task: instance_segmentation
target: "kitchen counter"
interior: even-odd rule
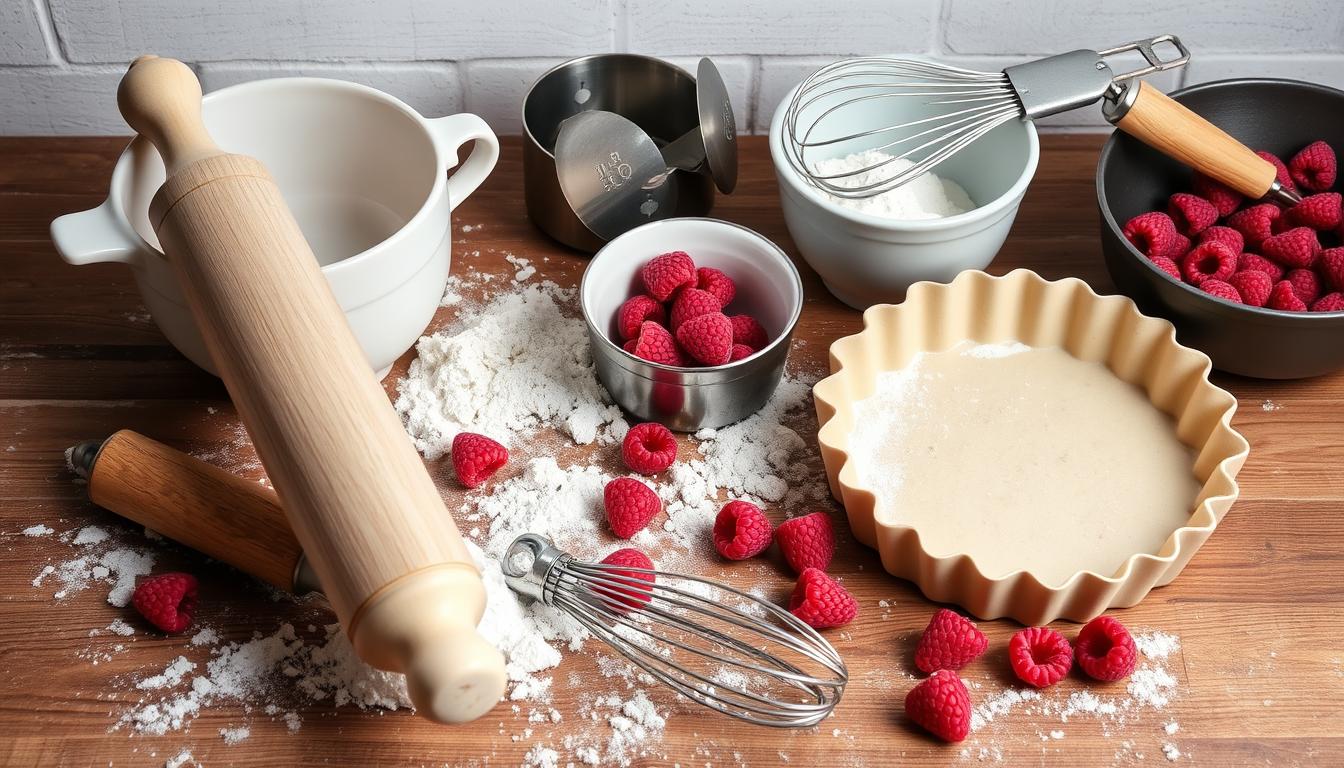
[[[157,550],[157,570],[187,570],[201,577],[203,603],[196,620],[232,640],[333,620],[318,602],[285,599],[217,563],[180,548],[145,542],[138,529],[90,503],[62,458],[67,446],[127,427],[249,476],[262,477],[222,385],[178,355],[150,321],[124,265],[68,266],[57,257],[46,233],[52,217],[99,204],[124,138],[0,138],[0,627],[0,762],[7,766],[162,765],[186,748],[203,765],[518,765],[535,743],[557,748],[560,766],[576,759],[561,747],[565,733],[582,722],[578,699],[596,674],[599,643],[566,654],[552,691],[560,722],[530,723],[505,703],[474,725],[443,728],[412,715],[307,702],[296,709],[303,726],[291,733],[283,718],[222,701],[204,709],[187,729],[151,737],[113,728],[124,711],[147,695],[134,684],[183,655],[203,665],[205,649],[149,631],[132,611],[108,605],[102,584],[55,600],[56,582],[32,583],[42,570],[78,555],[59,535],[93,523]],[[651,691],[656,706],[672,710],[665,732],[635,764],[701,766],[928,764],[1154,765],[1169,758],[1206,765],[1321,764],[1344,752],[1344,644],[1340,640],[1344,567],[1344,374],[1297,382],[1265,382],[1220,375],[1215,379],[1241,400],[1234,424],[1252,443],[1239,501],[1183,574],[1137,607],[1116,614],[1134,630],[1175,634],[1181,646],[1163,666],[1175,680],[1166,706],[1139,705],[1112,715],[1007,712],[955,747],[937,743],[906,724],[901,703],[913,680],[912,648],[934,608],[910,585],[884,574],[876,556],[843,531],[832,570],[861,602],[858,620],[827,635],[847,660],[852,681],[834,717],[815,729],[779,732],[740,724]],[[1079,276],[1103,293],[1112,289],[1101,262],[1092,175],[1102,137],[1089,135],[1044,135],[1040,167],[1011,236],[990,271],[1029,267],[1049,278]],[[531,259],[541,278],[576,286],[587,259],[551,242],[528,223],[521,199],[521,144],[508,138],[494,175],[457,212],[453,267],[513,276],[507,253]],[[782,220],[764,137],[743,137],[739,188],[713,214],[756,229],[795,255]],[[829,341],[860,329],[860,314],[836,302],[800,260],[807,298],[790,363],[811,371],[825,368]],[[991,650],[964,672],[977,705],[1011,685],[1005,643],[1017,625],[1005,620],[982,622]],[[791,583],[779,566],[764,560],[737,573],[782,597]],[[1124,700],[1125,686],[1088,685],[1074,673],[1052,697],[1085,690]],[[462,494],[437,462],[432,469],[452,510]],[[384,383],[390,394],[414,355],[407,352]],[[246,724],[251,735],[228,745],[218,731]],[[120,616],[137,630],[127,638],[103,629]],[[40,523],[55,533],[29,537],[20,532]],[[451,321],[454,309],[441,309],[434,328]]]

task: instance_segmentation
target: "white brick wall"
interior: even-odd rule
[[[1155,80],[1164,88],[1221,78],[1253,75],[1309,79],[1344,89],[1344,0],[1223,0],[1216,4],[1147,0],[801,0],[0,0],[0,134],[128,133],[115,108],[115,83],[126,62],[145,51],[174,56],[193,64],[208,90],[260,77],[311,75],[352,80],[391,92],[430,116],[466,109],[484,116],[500,133],[518,133],[521,96],[539,73],[570,57],[604,51],[630,51],[662,56],[692,71],[699,55],[711,55],[722,70],[743,129],[763,133],[778,102],[803,76],[835,57],[859,54],[921,53],[966,66],[997,69],[1022,60],[1078,47],[1101,47],[1160,32],[1179,33],[1195,54],[1188,70]],[[1089,129],[1105,126],[1096,110],[1051,117],[1046,126]]]

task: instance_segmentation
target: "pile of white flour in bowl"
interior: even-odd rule
[[[955,181],[943,178],[930,171],[920,175],[900,186],[867,198],[847,198],[822,192],[827,199],[839,205],[864,213],[891,219],[908,221],[942,218],[970,211],[976,206],[964,189]],[[818,176],[840,176],[830,183],[847,188],[860,188],[880,183],[914,166],[913,162],[874,149],[842,157],[820,160],[813,164]]]

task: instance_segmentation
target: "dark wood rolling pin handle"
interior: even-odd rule
[[[288,524],[276,493],[256,482],[244,479],[130,430],[121,430],[102,442],[88,441],[72,448],[71,463],[76,472],[87,479],[89,497],[94,503],[193,549],[227,563],[283,590],[302,593],[320,589]]]

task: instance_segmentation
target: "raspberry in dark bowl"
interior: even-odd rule
[[[1310,312],[1314,302],[1296,302],[1294,293],[1279,284],[1294,279],[1301,290],[1310,290],[1310,278],[1304,272],[1291,277],[1307,234],[1296,229],[1308,225],[1322,249],[1342,245],[1340,229],[1317,232],[1309,226],[1325,224],[1318,217],[1331,200],[1325,197],[1295,213],[1256,207],[1251,200],[1229,214],[1236,202],[1220,199],[1190,169],[1120,132],[1114,133],[1101,152],[1096,179],[1103,251],[1107,268],[1117,289],[1132,298],[1145,313],[1166,318],[1175,325],[1179,342],[1207,353],[1218,370],[1257,378],[1290,379],[1320,375],[1344,368],[1344,313],[1326,301]],[[1344,91],[1299,81],[1268,79],[1239,79],[1202,84],[1172,93],[1172,97],[1251,147],[1287,160],[1319,140],[1344,158]],[[1126,236],[1125,225],[1141,214],[1154,211],[1170,213],[1172,194],[1192,192],[1213,202],[1221,215],[1216,225],[1245,232],[1242,260],[1260,265],[1262,256],[1273,255],[1283,269],[1266,295],[1259,280],[1218,279],[1204,289],[1172,276],[1169,262],[1145,256]],[[1218,248],[1205,248],[1204,258],[1181,273],[1187,277],[1216,277]],[[1178,230],[1189,226],[1188,215],[1201,225],[1208,212],[1181,199],[1175,214]],[[1344,281],[1333,286],[1327,265],[1313,261],[1323,295],[1344,290]],[[1320,187],[1319,167],[1302,160],[1303,177]],[[1231,299],[1241,290],[1267,302],[1262,308]],[[1301,190],[1306,195],[1341,192],[1343,177],[1326,188]],[[1191,249],[1200,245],[1200,234],[1193,235]],[[1220,230],[1208,239],[1219,240],[1228,232]]]

